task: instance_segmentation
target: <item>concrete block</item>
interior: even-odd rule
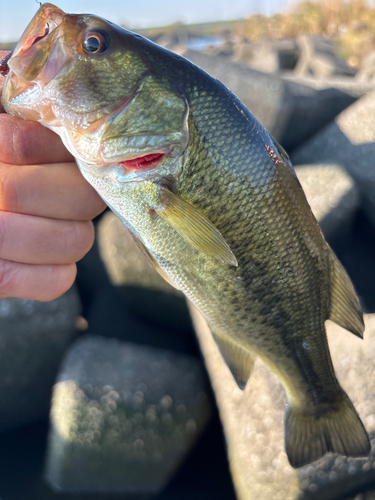
[[[323,37],[304,35],[298,39],[298,43],[300,54],[298,62],[294,70],[295,74],[302,75],[312,74],[316,78],[324,78],[336,75],[343,75],[352,77],[356,74],[356,70],[348,65],[344,60],[339,58],[336,54],[336,48],[333,39],[328,39]]]
[[[80,302],[76,289],[73,287],[60,298],[49,302],[40,302],[31,300],[12,298],[0,300],[0,429],[6,428],[30,422],[44,416],[48,416],[52,387],[63,355],[68,345],[77,334],[75,323],[80,312]]]
[[[358,191],[352,178],[348,175],[346,171],[337,165],[296,165],[295,170],[303,188],[310,206],[327,240],[332,241],[348,235],[352,226],[355,213],[359,206],[359,198]]]
[[[327,164],[334,163],[344,168],[354,179],[361,194],[363,207],[375,225],[375,94],[374,90],[356,102],[338,116],[333,123],[328,126],[299,148],[292,155],[292,161],[296,164],[310,163]]]
[[[154,494],[161,490],[174,473],[208,421],[210,409],[205,371],[198,360],[169,351],[92,336],[87,336],[72,346],[64,362],[55,386],[51,414],[51,428],[46,467],[46,479],[55,490],[65,492],[99,492],[135,494]]]

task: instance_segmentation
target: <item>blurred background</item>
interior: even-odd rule
[[[0,500],[99,500],[149,498],[160,500],[195,499],[292,499],[313,498],[369,500],[375,498],[375,458],[357,460],[331,455],[297,472],[289,467],[284,451],[282,427],[285,395],[277,379],[259,363],[244,393],[236,387],[208,332],[197,320],[195,333],[184,297],[161,279],[149,265],[121,223],[108,210],[95,220],[97,239],[91,252],[79,262],[76,284],[63,297],[48,303],[17,299],[0,299]],[[57,6],[68,12],[93,13],[128,28],[187,58],[227,85],[289,153],[309,202],[325,236],[352,277],[365,313],[366,339],[363,343],[329,325],[329,340],[338,377],[354,403],[375,445],[375,385],[373,362],[375,351],[375,22],[375,0],[267,0],[198,1],[142,0],[136,2],[67,0]],[[15,0],[1,3],[0,49],[12,49],[39,6],[32,0]]]

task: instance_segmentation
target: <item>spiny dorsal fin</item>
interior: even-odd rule
[[[364,325],[363,316],[357,295],[349,277],[344,269],[331,249],[329,247],[329,259],[330,279],[331,291],[329,319],[361,338],[363,338]]]
[[[237,260],[223,237],[217,228],[194,207],[177,196],[166,188],[160,187],[160,200],[161,206],[154,208],[158,215],[172,227],[187,241],[194,247],[217,259],[221,262],[238,267]]]
[[[244,389],[253,369],[256,357],[256,355],[246,350],[234,342],[229,338],[219,333],[212,331],[213,336],[226,363],[232,374],[240,389]]]
[[[281,156],[285,155],[284,156],[289,160],[290,159],[288,154],[282,146],[271,136],[273,142],[276,147],[276,148]]]

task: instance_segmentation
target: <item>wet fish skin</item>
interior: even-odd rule
[[[60,105],[55,113],[75,124],[71,131],[66,132],[66,125],[52,125],[43,115],[41,122],[60,133],[75,156],[83,174],[134,235],[161,274],[183,291],[205,316],[226,362],[240,386],[245,387],[257,355],[277,374],[286,389],[288,402],[285,420],[285,440],[288,457],[292,466],[300,467],[331,451],[353,456],[368,455],[370,447],[366,432],[348,397],[341,388],[335,376],[328,348],[324,322],[328,317],[360,337],[363,331],[363,321],[357,297],[348,277],[322,235],[287,156],[269,134],[229,90],[193,64],[139,36],[113,26],[93,16],[86,16],[91,29],[96,24],[111,33],[112,40],[120,41],[128,59],[120,78],[126,85],[118,90],[111,88],[115,101],[130,100],[116,119],[112,117],[111,98],[91,97],[89,80],[98,77],[102,86],[112,58],[115,69],[122,73],[115,56],[118,44],[107,61],[91,65],[81,58],[76,60],[69,55],[60,80],[58,73],[52,86]],[[125,172],[118,160],[169,145],[172,150],[156,168],[143,172]],[[85,132],[87,113],[95,113],[99,105],[102,110],[99,119],[104,123],[100,140],[96,128]],[[21,116],[25,113],[20,106],[16,109],[9,94],[4,108]],[[69,40],[82,39],[82,25],[69,33]],[[189,223],[194,235],[187,234]],[[64,29],[69,32],[68,17]]]

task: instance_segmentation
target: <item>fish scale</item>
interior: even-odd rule
[[[285,436],[286,451],[292,467],[302,467],[330,451],[352,456],[366,456],[370,449],[368,436],[352,404],[336,379],[329,352],[324,323],[329,318],[361,338],[363,331],[363,318],[355,291],[346,273],[324,239],[286,153],[243,105],[226,87],[190,62],[137,35],[91,15],[68,15],[49,4],[44,4],[29,25],[10,59],[0,64],[2,70],[10,66],[2,102],[6,111],[25,118],[36,119],[59,134],[76,159],[81,172],[125,225],[162,276],[185,293],[206,318],[220,350],[238,385],[245,388],[257,355],[276,373],[286,389]],[[54,12],[58,21],[45,31],[45,23]],[[92,36],[103,43],[89,44],[90,50],[84,44]],[[33,67],[33,57],[39,64]]]

